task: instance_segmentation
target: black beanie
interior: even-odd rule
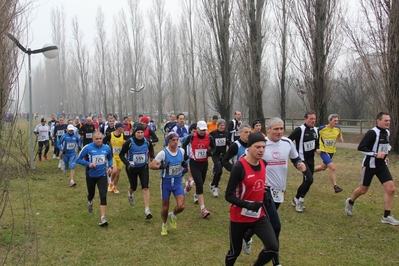
[[[249,147],[253,144],[257,142],[262,141],[266,142],[266,141],[265,137],[261,134],[263,133],[257,132],[253,132],[255,133],[250,133],[249,137],[248,138],[247,147]]]
[[[140,131],[145,131],[145,129],[144,125],[140,124],[136,126],[134,130],[134,135],[137,131],[142,130]]]

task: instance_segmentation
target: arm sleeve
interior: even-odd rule
[[[370,143],[372,143],[375,141],[376,135],[375,131],[373,130],[369,130],[365,135],[359,144],[357,149],[365,155],[372,156],[374,156],[374,151],[369,148]]]
[[[185,154],[187,154],[187,147],[189,143],[190,143],[192,139],[192,135],[189,135],[185,140],[182,145],[183,151],[184,149]],[[183,156],[186,157],[186,156],[187,155]]]
[[[301,131],[300,127],[295,128],[294,131],[287,137],[290,139],[293,141],[294,141],[298,142],[300,137]]]
[[[121,152],[120,152],[119,156],[121,160],[125,165],[129,165],[129,162],[125,155],[128,153],[130,147],[131,141],[131,139],[128,139],[122,146]]]
[[[233,143],[228,150],[224,158],[223,159],[222,164],[224,168],[228,171],[231,171],[233,166],[233,165],[230,161],[230,159],[234,157],[237,153],[238,151],[238,147],[236,143]]]
[[[111,141],[110,140],[111,135],[109,134],[107,135],[103,138],[103,144],[107,144]]]
[[[159,140],[154,131],[153,130],[149,130],[151,139],[151,142],[154,143],[158,142]]]
[[[238,187],[240,182],[244,179],[244,168],[241,162],[237,162],[233,167],[230,173],[230,177],[227,186],[225,194],[225,199],[230,203],[239,207],[246,207],[248,203],[248,202],[239,198],[235,195],[236,188]]]
[[[153,159],[155,157],[154,152],[154,147],[151,142],[148,142],[149,153],[150,155],[150,159]]]
[[[86,167],[89,167],[90,164],[91,163],[83,159],[86,158],[87,154],[88,154],[88,150],[86,146],[81,150],[81,151],[75,161],[75,163],[77,163]]]

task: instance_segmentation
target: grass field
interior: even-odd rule
[[[64,174],[57,168],[58,160],[51,159],[40,163],[36,162],[36,170],[24,177],[14,176],[10,184],[10,201],[0,221],[0,262],[4,262],[7,253],[7,265],[23,264],[30,265],[223,265],[225,255],[229,248],[228,226],[229,222],[229,205],[223,197],[229,174],[224,173],[221,181],[219,198],[213,198],[208,188],[211,176],[211,164],[208,170],[207,180],[204,193],[206,206],[212,215],[207,219],[201,219],[199,206],[194,204],[191,191],[186,198],[186,209],[178,217],[178,230],[169,229],[169,236],[161,236],[159,177],[159,171],[150,171],[151,210],[155,218],[148,221],[144,221],[144,207],[140,190],[135,192],[135,206],[129,206],[126,194],[128,183],[126,173],[122,171],[119,186],[120,194],[108,194],[107,218],[110,225],[106,228],[99,227],[99,199],[97,193],[94,202],[94,210],[91,214],[86,211],[86,191],[83,167],[77,166],[76,181],[78,185],[73,188],[69,188],[69,176]],[[326,172],[316,173],[314,183],[305,200],[305,213],[296,213],[290,202],[301,180],[301,174],[290,166],[285,203],[280,207],[279,212],[282,223],[282,230],[280,238],[280,256],[282,265],[287,266],[316,265],[397,265],[399,258],[397,247],[399,243],[399,227],[382,224],[380,220],[383,213],[383,188],[375,179],[368,193],[356,202],[353,217],[349,217],[344,214],[344,201],[358,185],[360,176],[362,155],[358,151],[340,148],[334,158],[337,168],[338,183],[345,191],[335,194]],[[259,240],[254,236],[252,255],[241,254],[235,265],[252,265],[262,247]],[[391,155],[390,169],[396,179],[399,168],[397,155]],[[395,198],[393,214],[399,216],[399,203]],[[172,209],[175,202],[173,198],[171,204]],[[26,233],[33,228],[33,234]],[[14,226],[14,235],[10,234]],[[161,149],[158,143],[157,150]]]

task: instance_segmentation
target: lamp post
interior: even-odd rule
[[[44,56],[49,59],[52,59],[58,56],[58,47],[54,45],[50,44],[45,44],[42,49],[31,50],[30,48],[26,48],[11,34],[7,32],[7,35],[19,49],[28,55],[28,83],[29,105],[29,124],[30,146],[30,168],[34,170],[34,153],[33,130],[33,121],[32,92],[31,69],[31,54],[43,53]]]

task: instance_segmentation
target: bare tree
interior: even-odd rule
[[[237,35],[240,43],[242,44],[239,50],[242,66],[241,71],[243,80],[241,81],[243,90],[245,94],[245,101],[248,108],[249,117],[249,121],[253,121],[255,119],[260,119],[264,122],[263,103],[263,91],[261,87],[261,80],[262,54],[264,45],[262,29],[262,24],[264,20],[264,16],[265,0],[245,0],[239,2],[238,6],[239,12],[238,14],[241,18]]]
[[[391,116],[391,138],[395,151],[399,152],[399,139],[397,136],[399,132],[399,47],[399,5],[396,1],[374,0],[360,0],[361,12],[361,22],[357,26],[346,24],[346,31],[354,46],[357,53],[358,53],[370,80],[369,85],[373,92],[376,110],[388,110]]]
[[[72,22],[73,51],[72,55],[75,67],[77,69],[79,77],[79,94],[82,100],[83,104],[83,113],[87,116],[89,106],[88,97],[89,93],[88,88],[88,82],[89,60],[89,52],[86,45],[83,44],[83,32],[79,25],[78,19],[76,15]]]
[[[305,0],[301,1],[291,1],[291,17],[297,29],[297,32],[302,43],[302,46],[295,43],[295,53],[297,69],[301,72],[307,99],[308,99],[311,108],[316,112],[317,120],[316,124],[323,124],[327,119],[327,105],[330,98],[330,86],[329,82],[331,74],[339,52],[339,45],[338,41],[343,12],[339,4],[340,0]]]
[[[162,116],[163,111],[164,95],[164,86],[165,78],[164,74],[166,61],[165,46],[165,19],[166,15],[165,10],[165,0],[153,0],[152,4],[152,8],[149,13],[149,15],[152,19],[150,22],[151,35],[152,47],[152,57],[153,67],[152,74],[156,90],[157,108],[158,116]]]
[[[96,20],[96,36],[95,40],[96,46],[95,52],[97,60],[98,70],[96,74],[98,77],[97,83],[99,87],[99,92],[101,96],[104,114],[108,114],[107,101],[108,90],[107,85],[107,62],[108,42],[106,37],[105,22],[105,16],[100,6],[97,11]]]
[[[231,84],[231,68],[230,35],[230,18],[233,6],[233,1],[228,0],[224,1],[214,0],[210,1],[204,0],[202,2],[203,17],[206,27],[204,30],[205,34],[203,35],[205,42],[203,46],[201,58],[204,62],[204,67],[205,73],[210,81],[211,87],[209,90],[210,98],[213,104],[222,117],[226,119],[230,118],[232,111],[232,99],[233,92]]]

